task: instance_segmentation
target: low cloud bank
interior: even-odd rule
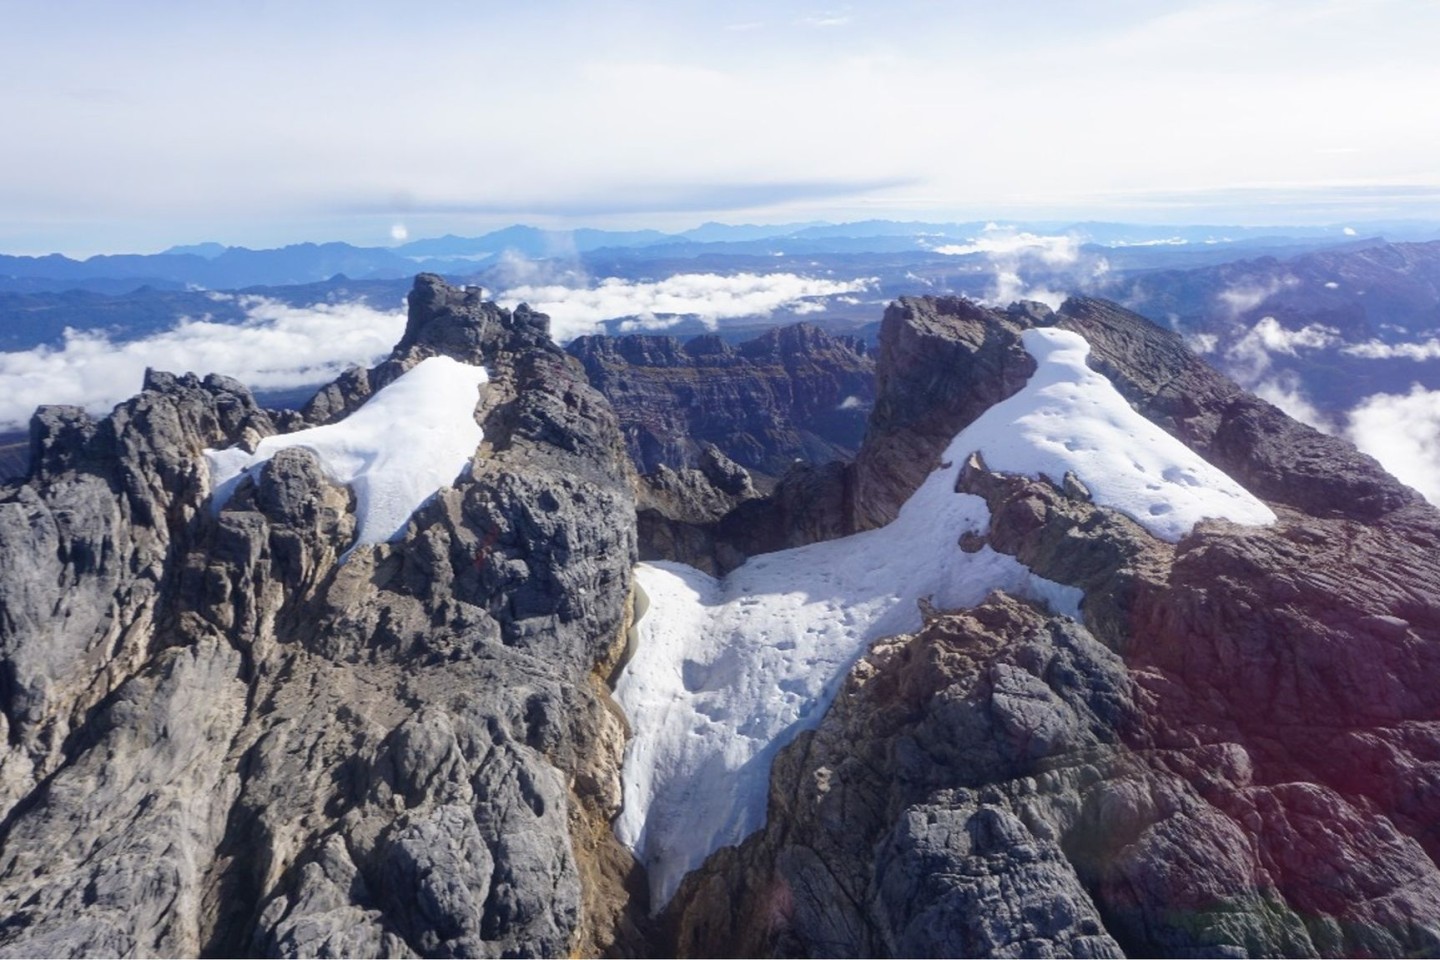
[[[611,277],[587,288],[566,283],[522,284],[502,291],[495,300],[509,308],[523,302],[551,317],[552,337],[562,343],[583,335],[598,332],[601,322],[628,317],[622,328],[627,331],[661,331],[687,318],[696,318],[713,329],[722,320],[746,317],[768,317],[781,308],[799,314],[818,312],[825,308],[817,299],[863,292],[876,282],[872,279],[834,280],[810,278],[790,273],[762,274],[743,273],[734,275],[704,274],[679,274],[655,282],[638,282]]]
[[[1408,394],[1378,394],[1370,396],[1351,412],[1346,436],[1362,451],[1376,458],[1396,477],[1417,490],[1432,503],[1440,505],[1440,391],[1430,391],[1415,383]]]
[[[1407,359],[1420,362],[1440,359],[1440,339],[1417,343],[1386,344],[1377,340],[1345,345],[1336,329],[1313,323],[1297,330],[1284,329],[1274,317],[1264,316],[1223,352],[1227,371],[1244,386],[1298,420],[1325,432],[1343,435],[1400,479],[1440,506],[1440,390],[1431,391],[1415,383],[1407,394],[1378,393],[1368,397],[1346,415],[1331,416],[1320,410],[1304,392],[1300,376],[1293,371],[1273,369],[1273,356],[1299,357],[1302,352],[1329,349],[1363,360]],[[1213,337],[1198,345],[1214,351]]]
[[[294,307],[268,298],[245,296],[237,298],[247,317],[239,324],[181,317],[173,328],[138,340],[118,343],[103,331],[68,329],[61,346],[0,354],[0,429],[21,429],[39,404],[73,404],[99,415],[140,390],[146,367],[178,372],[219,373],[235,377],[255,389],[283,389],[328,381],[352,365],[368,365],[388,353],[405,329],[405,310],[381,311],[361,302]]]

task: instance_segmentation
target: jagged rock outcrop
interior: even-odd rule
[[[584,364],[591,383],[615,406],[631,456],[641,473],[698,466],[704,445],[712,444],[741,466],[766,478],[778,478],[797,460],[818,464],[852,457],[861,442],[874,389],[874,367],[861,342],[849,337],[834,337],[807,323],[774,329],[752,340],[733,346],[716,335],[704,335],[683,343],[673,337],[652,335],[577,337],[567,349]]]
[[[462,476],[418,510],[399,539],[338,560],[354,538],[353,492],[330,481],[311,452],[281,452],[213,512],[203,448],[257,443],[277,426],[233,380],[150,374],[142,393],[99,422],[71,409],[42,408],[32,426],[32,476],[0,492],[0,678],[5,749],[0,763],[0,955],[555,955],[602,950],[630,923],[629,859],[607,830],[620,801],[618,767],[625,729],[602,683],[623,648],[635,547],[631,471],[612,409],[548,337],[543,315],[505,311],[429,276],[417,277],[405,339],[378,369],[344,377],[306,408],[307,424],[335,421],[426,356],[443,354],[488,367],[492,379],[475,400],[486,440]]]
[[[889,306],[881,322],[877,368],[877,394],[864,445],[855,461],[852,499],[857,530],[881,526],[893,519],[898,509],[938,463],[938,457],[952,438],[986,409],[1021,389],[1035,369],[1034,361],[1020,344],[1017,333],[1027,325],[1023,311],[1010,316],[959,297],[903,298]]]
[[[1018,329],[1031,323],[1063,325],[1086,335],[1094,364],[1143,412],[1272,503],[1280,518],[1268,528],[1207,521],[1174,545],[1157,540],[1128,518],[1093,503],[1079,477],[1031,479],[993,474],[977,456],[962,469],[956,490],[986,499],[991,528],[956,545],[1010,552],[1042,576],[1086,590],[1080,624],[999,593],[970,611],[927,611],[924,630],[877,645],[854,669],[819,729],[792,742],[773,766],[767,827],[690,875],[664,915],[673,947],[685,955],[1394,955],[1440,951],[1440,791],[1434,789],[1440,746],[1440,513],[1346,444],[1295,423],[1206,368],[1171,335],[1105,302],[1072,298],[1060,311],[995,311],[943,301],[902,301],[887,316],[873,432],[933,463],[942,442],[905,423],[910,397],[937,397],[957,430],[1004,385],[1009,363],[986,363],[987,380],[935,384],[927,358],[942,354],[972,372],[982,356],[1007,356]],[[856,464],[877,520],[912,481],[905,467],[862,454]],[[924,351],[896,347],[923,336],[935,341]]]

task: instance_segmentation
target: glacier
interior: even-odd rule
[[[959,472],[970,453],[978,452],[993,470],[1059,479],[1071,471],[1088,486],[1095,501],[1126,513],[1159,538],[1176,541],[1206,516],[1257,525],[1275,521],[1273,512],[1238,484],[1132,409],[1106,378],[1084,365],[1089,346],[1079,334],[1054,328],[1025,330],[1022,341],[1039,366],[1022,391],[986,411],[949,443],[940,463],[902,507],[896,519],[883,528],[753,558],[720,580],[677,562],[639,564],[635,579],[648,600],[635,650],[614,691],[634,731],[622,764],[624,803],[615,831],[648,871],[653,909],[662,910],[684,877],[718,847],[740,842],[765,822],[769,770],[775,755],[801,731],[817,726],[851,665],[878,639],[920,628],[922,597],[945,609],[975,605],[996,588],[1043,602],[1055,611],[1078,619],[1082,592],[1037,577],[1015,559],[984,547],[973,555],[958,549],[961,534],[987,530],[990,516],[983,499],[954,491]]]

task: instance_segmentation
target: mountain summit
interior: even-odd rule
[[[386,361],[330,383],[299,414],[266,411],[233,379],[150,372],[142,392],[99,421],[72,407],[36,411],[29,476],[0,492],[0,953],[13,956],[168,955],[1354,955],[1440,952],[1440,513],[1347,444],[1304,427],[1206,367],[1173,335],[1103,300],[989,309],[961,299],[901,299],[885,313],[874,367],[855,349],[795,327],[742,348],[647,339],[556,348],[544,316],[422,274],[411,293],[406,333]],[[844,449],[812,424],[853,395],[871,411],[854,460],[780,469],[779,451]],[[753,403],[797,418],[773,436],[746,424],[747,389]],[[695,396],[725,397],[731,408],[718,423],[689,408]]]

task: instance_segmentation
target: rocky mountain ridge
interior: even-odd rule
[[[100,421],[61,407],[36,413],[28,481],[0,488],[0,728],[0,955],[657,955],[1384,954],[1440,951],[1439,790],[1440,513],[1343,442],[1301,426],[1203,365],[1178,338],[1107,302],[1073,297],[1059,312],[1023,303],[1001,311],[954,299],[903,299],[885,313],[865,440],[854,461],[790,470],[763,496],[739,456],[754,429],[698,437],[644,481],[635,474],[636,438],[659,410],[668,431],[691,430],[682,398],[781,398],[796,356],[795,391],[841,402],[839,376],[814,359],[859,353],[793,327],[740,350],[657,342],[581,344],[583,364],[550,343],[544,317],[422,275],[412,291],[407,332],[388,361],[338,379],[297,414],[269,414],[234,380],[151,373],[141,394]],[[793,741],[774,766],[765,829],[711,857],[653,923],[642,876],[613,833],[627,725],[608,695],[645,602],[631,595],[631,570],[640,552],[725,571],[755,554],[874,527],[893,517],[961,427],[1023,386],[1035,366],[1018,341],[1025,328],[1057,325],[1084,335],[1096,367],[1144,414],[1270,503],[1281,519],[1269,528],[1207,522],[1173,545],[1090,499],[1081,477],[1020,478],[967,462],[956,487],[988,504],[992,524],[955,545],[1011,554],[1042,576],[1086,591],[1079,622],[1002,593],[967,611],[926,610],[921,631],[882,642],[855,666],[820,728]],[[353,539],[355,492],[328,479],[311,452],[283,450],[214,512],[202,450],[339,420],[432,354],[488,367],[474,413],[485,438],[465,472],[417,512],[399,539],[338,561]],[[645,379],[641,404],[611,403],[620,382]]]
[[[766,829],[692,873],[665,915],[678,951],[686,955],[1342,955],[1432,952],[1440,945],[1440,874],[1434,830],[1440,709],[1430,689],[1440,638],[1440,515],[1345,444],[1289,420],[1204,367],[1178,341],[1107,303],[1073,299],[1055,316],[1030,311],[1025,319],[1083,331],[1098,366],[1149,415],[1278,507],[1279,523],[1259,528],[1207,522],[1172,548],[1116,512],[1095,506],[1074,478],[1030,479],[992,474],[979,458],[966,465],[956,488],[987,500],[992,526],[957,548],[1011,553],[1040,575],[1086,590],[1080,624],[1002,594],[969,611],[931,611],[920,633],[879,644],[855,668],[821,727],[790,745],[773,768]],[[1014,336],[1018,312],[984,311],[960,301],[901,302],[887,317],[891,350],[924,333],[980,364]],[[993,381],[956,382],[949,409],[965,410]],[[883,379],[877,409],[905,422]],[[892,473],[871,489],[902,489],[909,479]],[[922,449],[913,429],[897,440]],[[913,356],[943,356],[937,344]]]
[[[0,551],[15,562],[0,588],[0,647],[4,652],[4,729],[0,950],[7,955],[424,955],[555,954],[602,949],[625,913],[625,855],[604,828],[619,802],[617,772],[624,731],[601,682],[624,639],[634,539],[630,474],[611,409],[548,339],[543,316],[507,311],[422,276],[404,342],[387,362],[323,391],[301,419],[278,425],[233,381],[151,374],[141,395],[98,423],[72,409],[42,409],[33,425],[33,476],[0,501]],[[282,451],[213,516],[201,450],[337,417],[426,355],[487,364],[492,378],[476,405],[487,439],[466,473],[423,508],[400,540],[337,562],[353,533],[352,492],[329,481],[306,450]]]

